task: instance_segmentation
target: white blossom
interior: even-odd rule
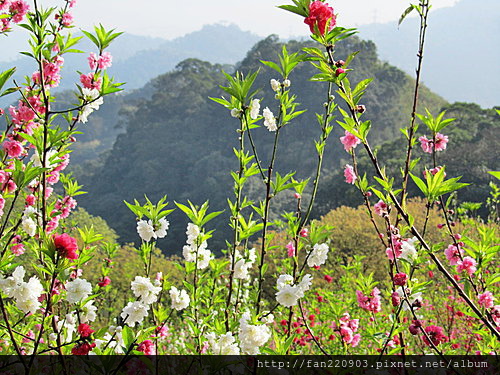
[[[136,297],[140,297],[141,300],[144,304],[149,305],[157,301],[159,294],[162,288],[157,286],[154,286],[151,282],[149,278],[142,277],[137,275],[131,283],[131,288],[133,292]]]
[[[142,323],[143,319],[148,315],[148,307],[139,301],[129,302],[126,307],[124,307],[120,315],[124,320],[125,323],[132,327],[134,327],[136,323],[138,324]]]
[[[145,220],[139,220],[137,224],[137,231],[142,240],[148,242],[154,237],[156,238],[155,232],[151,221],[150,219],[147,223]]]
[[[275,131],[277,130],[276,119],[274,116],[274,114],[270,111],[268,107],[267,107],[263,110],[264,122],[264,126],[270,131]]]
[[[210,250],[207,249],[207,242],[203,241],[199,243],[200,239],[199,238],[201,234],[199,227],[189,222],[186,233],[187,235],[187,244],[183,248],[183,256],[187,262],[197,262],[197,269],[204,269],[208,267],[210,262],[214,257]]]
[[[250,105],[250,117],[255,120],[259,116],[260,106],[260,101],[257,99],[253,99]]]
[[[97,311],[97,307],[93,305],[94,301],[95,300],[89,300],[82,308],[82,312],[81,310],[80,317],[81,323],[91,322],[95,321],[95,320],[97,316],[96,311]]]
[[[312,284],[312,276],[309,274],[304,275],[301,281],[296,285],[293,284],[293,276],[285,274],[280,276],[277,281],[277,287],[278,291],[276,294],[276,299],[278,303],[286,307],[290,307],[295,305],[298,303],[298,299],[303,297],[305,292],[309,290],[309,289]]]
[[[100,95],[99,90],[95,89],[82,88],[83,99],[86,103],[81,110],[78,120],[83,123],[87,123],[88,117],[94,110],[98,110],[103,103],[103,99]]]
[[[214,333],[209,333],[205,335],[210,349],[211,353],[215,355],[240,355],[240,350],[236,341],[231,332],[226,332],[228,333],[218,336]]]
[[[291,81],[289,79],[285,79],[283,82],[283,86],[286,87],[290,87],[291,85]]]
[[[39,309],[41,304],[38,300],[43,292],[43,287],[39,279],[35,276],[31,277],[28,282],[24,282],[25,270],[21,265],[16,268],[11,276],[5,279],[0,279],[0,289],[9,297],[15,299],[17,307],[25,313],[31,313],[33,314]]]
[[[241,113],[240,109],[234,108],[230,111],[231,116],[235,118],[239,118],[240,117],[240,113]]]
[[[70,303],[77,303],[86,298],[92,293],[92,286],[87,280],[78,278],[73,281],[68,282],[66,285],[67,297],[67,301]]]
[[[249,355],[255,355],[260,354],[259,348],[265,344],[269,340],[271,336],[271,332],[269,328],[265,325],[255,325],[249,324],[250,318],[250,314],[246,311],[242,316],[240,320],[240,327],[239,331],[238,336],[240,342],[240,346],[243,353]]]
[[[297,303],[299,298],[303,297],[302,291],[296,286],[286,285],[276,293],[276,298],[277,302],[283,306],[288,307],[295,306]]]
[[[23,216],[22,223],[22,227],[25,232],[31,237],[33,237],[36,233],[36,231],[37,227],[35,222],[32,218]]]
[[[309,290],[311,285],[312,285],[312,276],[309,274],[305,274],[307,275],[304,275],[301,281],[298,285],[299,289],[304,293]]]
[[[413,263],[417,257],[417,251],[414,245],[418,238],[414,237],[412,238],[402,242],[401,251],[401,257],[411,263]]]
[[[167,231],[169,227],[169,222],[165,219],[167,218],[163,218],[158,221],[158,229],[154,232],[156,237],[159,238],[163,238],[167,235]]]
[[[327,243],[322,243],[324,244],[314,244],[313,249],[310,253],[307,260],[307,263],[309,267],[321,266],[325,263],[328,255],[329,249]]]
[[[271,79],[270,82],[271,87],[273,91],[277,92],[280,89],[281,85],[279,81],[275,79]]]
[[[292,285],[294,280],[292,275],[285,274],[284,275],[280,275],[277,280],[277,289],[279,290],[283,289],[286,285]]]
[[[178,290],[176,287],[172,286],[169,292],[172,302],[171,307],[174,309],[179,311],[184,309],[188,307],[190,302],[190,298],[186,291],[184,290]]]

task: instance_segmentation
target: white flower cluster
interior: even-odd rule
[[[85,279],[78,278],[72,281],[71,281],[66,284],[65,288],[67,292],[67,302],[75,304],[87,298],[92,292],[92,285]]]
[[[162,289],[160,286],[154,286],[151,282],[149,278],[142,277],[137,275],[131,283],[131,288],[135,296],[140,298],[140,300],[144,305],[149,305],[157,301],[158,295]]]
[[[280,90],[281,86],[281,84],[278,80],[274,79],[272,79],[271,78],[270,83],[272,90],[276,92]],[[290,87],[291,83],[291,81],[287,79],[286,78],[283,82],[283,87]]]
[[[186,291],[184,290],[178,290],[176,287],[172,286],[169,292],[172,301],[171,306],[174,309],[179,311],[184,309],[188,307],[190,302],[190,298]]]
[[[37,212],[35,208],[32,206],[27,206],[24,211],[23,213],[22,222],[21,224],[24,231],[31,237],[35,236],[36,232],[37,226],[35,222],[32,218],[31,216]]]
[[[276,131],[277,129],[276,119],[274,115],[271,110],[267,107],[263,110],[264,122],[264,126],[270,131]]]
[[[148,278],[137,276],[135,278],[131,283],[131,288],[135,296],[139,298],[139,300],[134,302],[130,302],[125,306],[120,315],[128,325],[134,327],[136,323],[140,324],[147,315],[151,304],[157,301],[158,295],[162,290],[161,286],[154,286]]]
[[[260,109],[260,101],[257,99],[253,99],[251,103],[249,108],[250,110],[250,117],[255,120],[256,119],[258,118]]]
[[[81,110],[78,120],[83,123],[87,123],[88,117],[94,110],[98,110],[103,103],[103,99],[100,95],[99,90],[95,89],[82,88],[83,99],[86,103]]]
[[[143,319],[148,315],[149,306],[144,304],[139,301],[129,302],[123,309],[120,315],[124,320],[125,323],[132,327],[134,327],[136,323],[138,324],[142,323]]]
[[[210,250],[207,247],[207,242],[200,240],[201,232],[198,226],[192,223],[188,223],[186,234],[187,236],[187,244],[183,248],[183,256],[187,262],[196,262],[198,269],[204,269],[208,267],[209,263],[214,257]]]
[[[214,333],[209,333],[205,335],[210,350],[213,355],[240,355],[240,350],[236,341],[231,332],[226,332],[228,333],[218,336]]]
[[[325,243],[321,244],[316,244],[313,246],[313,250],[309,253],[307,261],[307,263],[309,267],[320,266],[325,263],[328,255],[329,249],[328,245]]]
[[[149,221],[142,220],[138,221],[137,226],[137,231],[142,240],[149,242],[153,238],[157,239],[158,238],[163,238],[167,235],[167,231],[169,227],[169,223],[164,217],[158,221],[157,230],[150,219]]]
[[[25,313],[30,313],[34,314],[40,306],[39,298],[43,292],[43,287],[39,279],[35,276],[31,277],[28,282],[24,282],[25,270],[23,266],[18,266],[10,277],[4,279],[0,278],[0,289],[9,297],[15,299],[18,308]]]
[[[255,262],[257,258],[257,256],[255,248],[253,248],[248,251],[248,258],[243,257],[237,249],[235,255],[236,262],[234,268],[234,278],[237,279],[248,280],[250,275],[249,271]]]
[[[290,275],[285,274],[280,276],[277,280],[277,287],[278,291],[276,294],[276,298],[277,302],[283,306],[288,307],[294,306],[298,303],[298,299],[303,297],[305,292],[309,289],[312,283],[312,276],[309,274],[304,275],[300,283],[293,285],[294,278]]]
[[[240,327],[238,335],[241,349],[244,354],[251,355],[255,355],[260,354],[259,347],[263,346],[271,337],[271,332],[269,328],[265,325],[255,325],[249,324],[250,318],[250,312],[245,312],[242,316],[240,320]]]

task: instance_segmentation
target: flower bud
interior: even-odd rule
[[[345,65],[345,61],[341,60],[338,60],[335,64],[336,67],[339,68],[340,68]]]
[[[365,105],[357,105],[356,108],[356,112],[360,113],[364,113],[366,110],[366,109]]]
[[[345,70],[341,68],[337,68],[335,72],[335,74],[337,77],[341,74],[345,73],[346,72]]]

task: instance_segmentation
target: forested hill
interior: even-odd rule
[[[99,165],[86,168],[86,175],[79,179],[90,193],[79,200],[92,214],[102,216],[117,232],[123,242],[137,241],[134,216],[122,201],[142,200],[145,193],[153,202],[167,193],[170,202],[184,202],[188,199],[199,205],[209,198],[211,210],[226,210],[226,199],[232,189],[230,171],[238,165],[232,150],[237,141],[237,123],[225,109],[208,99],[223,95],[217,85],[224,84],[223,67],[194,59],[188,59],[179,64],[175,70],[158,77],[151,82],[152,97],[127,108],[126,132],[118,136],[113,148]],[[374,43],[352,38],[348,42],[338,45],[335,53],[337,59],[345,59],[350,52],[360,51],[352,67],[351,80],[355,82],[368,77],[376,78],[362,101],[367,107],[366,117],[372,120],[374,128],[372,142],[379,143],[399,137],[399,128],[407,124],[410,113],[413,80],[400,70],[379,60]],[[316,160],[313,141],[320,135],[314,113],[321,112],[326,92],[326,86],[308,81],[315,72],[310,65],[304,64],[291,75],[292,88],[303,108],[309,110],[283,129],[279,147],[279,156],[275,170],[283,174],[293,170],[298,170],[298,177],[308,177],[314,169]],[[255,85],[264,89],[257,96],[264,98],[261,105],[275,110],[276,102],[268,81],[276,76],[258,60],[276,60],[276,53],[281,50],[281,44],[274,35],[258,42],[236,68],[245,72],[261,69]],[[169,235],[158,244],[167,254],[180,252],[185,241],[185,219],[178,211],[170,216],[171,228]],[[345,154],[337,138],[343,133],[337,128],[330,138],[325,161],[325,175],[334,175],[339,169]],[[423,87],[420,104],[435,113],[448,103],[441,98]],[[216,233],[211,243],[213,249],[222,249],[228,228],[226,214],[215,223]],[[259,128],[253,133],[257,144],[264,145],[258,156],[265,160],[270,150],[272,138],[266,128]],[[307,42],[292,42],[286,45],[291,52],[306,47]],[[256,195],[259,184],[250,184],[250,194]],[[329,182],[333,184],[345,184],[341,179]],[[286,198],[279,202],[286,206]]]

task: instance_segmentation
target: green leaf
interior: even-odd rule
[[[0,91],[8,80],[10,79],[16,70],[15,66],[14,68],[9,69],[1,73],[0,74]]]
[[[415,7],[412,3],[402,14],[399,19],[398,24],[398,28],[404,20],[415,8]]]

